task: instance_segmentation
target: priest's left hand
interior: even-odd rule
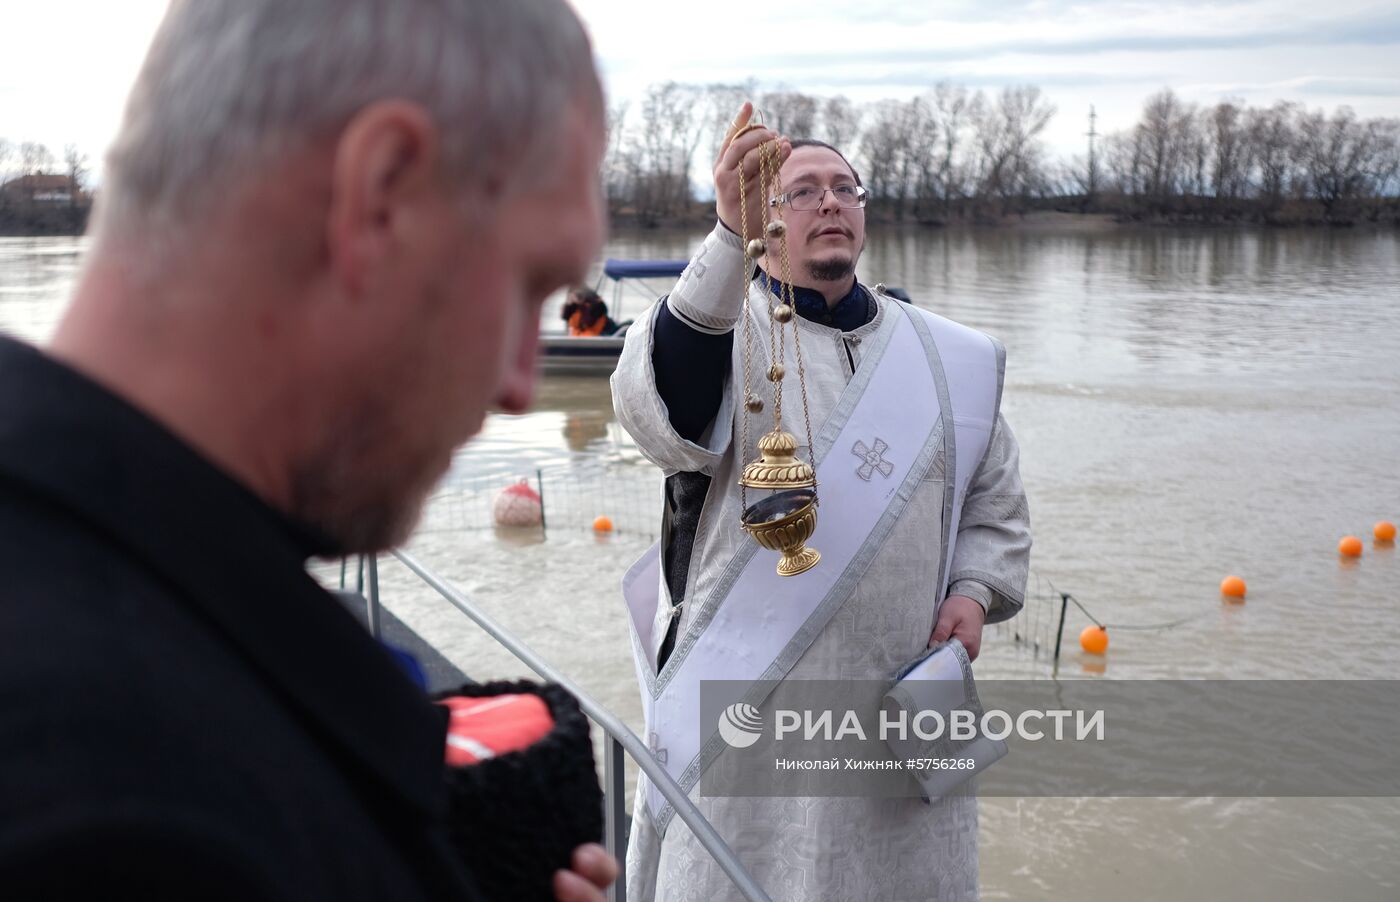
[[[979,654],[982,631],[985,620],[985,611],[977,601],[965,596],[951,595],[942,602],[934,630],[929,641],[930,647],[946,641],[951,637],[958,639],[967,651],[969,660],[975,660]]]

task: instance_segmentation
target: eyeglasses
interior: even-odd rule
[[[770,206],[777,207],[785,204],[795,211],[812,211],[820,207],[828,190],[832,193],[840,207],[847,208],[865,208],[868,193],[863,187],[854,185],[841,185],[830,188],[821,188],[806,186],[793,189],[770,200]]]

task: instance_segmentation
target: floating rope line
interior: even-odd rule
[[[1118,624],[1106,623],[1100,620],[1091,612],[1074,596],[1070,593],[1060,592],[1049,579],[1045,577],[1045,582],[1050,586],[1051,590],[1065,601],[1073,604],[1081,610],[1093,623],[1106,631],[1111,629],[1118,630],[1158,630],[1175,628],[1197,618],[1200,615],[1190,615],[1174,620],[1157,623],[1141,624]]]

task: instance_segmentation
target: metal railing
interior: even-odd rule
[[[615,715],[533,651],[527,645],[474,606],[470,600],[406,551],[393,551],[392,556],[542,678],[560,685],[576,697],[582,711],[606,733],[604,761],[605,847],[621,864],[626,861],[627,828],[624,754],[630,756],[666,800],[739,891],[749,902],[770,902],[769,896],[754,881],[722,838],[670,775],[656,762],[644,743]],[[358,561],[357,587],[367,598],[370,631],[378,638],[381,624],[377,556],[364,554]],[[615,902],[626,902],[625,867],[608,895]],[[344,562],[341,571],[342,585],[346,574]]]

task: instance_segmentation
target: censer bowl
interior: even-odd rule
[[[811,487],[778,492],[749,506],[742,515],[742,526],[763,547],[783,554],[776,571],[783,576],[795,576],[812,568],[820,559],[820,552],[804,546],[815,530],[816,523],[815,492]]]

